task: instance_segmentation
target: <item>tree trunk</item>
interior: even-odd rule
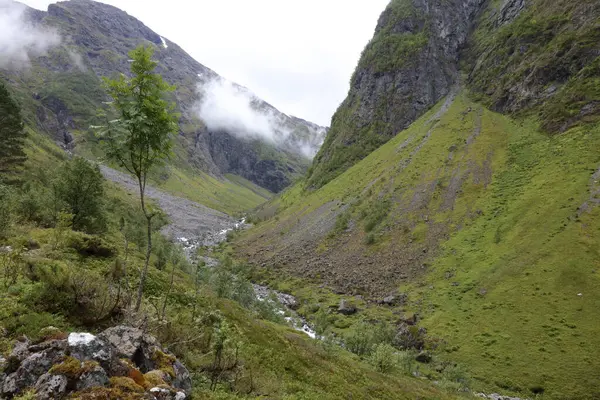
[[[142,270],[140,276],[140,281],[138,289],[137,299],[134,311],[138,312],[141,306],[144,288],[147,276],[148,269],[151,255],[152,247],[152,219],[153,215],[148,214],[145,205],[144,196],[145,186],[142,182],[142,178],[138,178],[140,190],[140,196],[142,209],[147,220],[147,235],[148,241],[144,268]]]

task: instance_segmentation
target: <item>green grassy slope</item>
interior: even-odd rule
[[[327,346],[285,325],[263,319],[254,312],[233,301],[218,297],[213,282],[204,281],[196,288],[193,267],[182,263],[174,272],[174,287],[170,288],[172,264],[167,264],[162,270],[156,269],[157,259],[153,254],[140,319],[151,333],[180,358],[191,371],[194,384],[192,399],[238,399],[264,397],[289,400],[320,399],[420,399],[447,400],[460,398],[431,384],[396,371],[386,374],[376,372],[374,367],[336,346]],[[21,255],[14,284],[7,273],[5,253],[0,254],[1,271],[0,276],[0,354],[6,356],[19,336],[25,335],[34,340],[39,338],[41,329],[50,326],[66,331],[98,332],[110,325],[136,323],[135,317],[117,312],[100,319],[107,310],[107,293],[115,293],[117,282],[125,297],[129,286],[133,294],[139,271],[144,262],[144,248],[130,241],[128,253],[125,257],[123,237],[119,231],[119,220],[122,216],[140,213],[137,201],[119,186],[107,181],[105,188],[108,217],[108,230],[103,234],[92,236],[72,231],[41,227],[26,221],[15,221],[7,238],[0,238],[0,247],[26,248]],[[227,321],[229,338],[224,346],[230,353],[235,345],[240,362],[235,371],[235,383],[217,385],[217,391],[209,390],[214,354],[211,346],[217,333],[216,320]],[[27,176],[30,183],[34,183],[37,176],[55,169],[65,154],[44,136],[29,132]],[[166,292],[170,294],[164,319],[156,318],[156,311]],[[90,253],[80,252],[93,242]],[[155,229],[161,228],[157,219]],[[249,183],[239,182],[240,187]],[[137,229],[144,230],[142,223]]]
[[[541,133],[535,120],[516,121],[493,112],[472,101],[462,93],[436,123],[435,114],[444,107],[440,104],[382,147],[319,190],[304,193],[299,183],[262,209],[262,217],[275,216],[261,223],[237,242],[237,253],[282,274],[299,276],[376,299],[397,289],[410,295],[409,303],[396,309],[399,313],[419,312],[431,336],[446,341],[440,356],[464,364],[476,379],[476,390],[518,392],[531,396],[543,390],[547,399],[598,399],[600,334],[597,322],[600,318],[600,244],[598,195],[600,127],[596,125],[580,126],[554,138]]]

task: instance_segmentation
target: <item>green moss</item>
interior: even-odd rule
[[[173,378],[175,377],[174,364],[176,360],[176,357],[165,353],[157,349],[153,352],[152,359],[158,369],[163,372],[167,374]]]
[[[110,377],[110,385],[112,388],[120,390],[126,393],[130,392],[137,393],[144,393],[144,388],[136,383],[134,380],[128,377]]]
[[[66,376],[69,380],[76,380],[85,372],[84,365],[81,361],[73,357],[68,356],[62,363],[54,365],[50,370],[49,373],[57,375],[62,375]]]

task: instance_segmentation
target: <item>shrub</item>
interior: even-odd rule
[[[373,347],[372,327],[364,321],[361,321],[354,325],[350,331],[345,337],[344,341],[347,349],[353,353],[362,356],[370,354]]]
[[[396,349],[390,345],[386,343],[382,343],[375,346],[373,351],[369,358],[369,362],[380,372],[385,373],[389,373],[397,367],[398,363],[396,352]]]
[[[57,210],[53,200],[53,196],[51,192],[42,185],[39,185],[32,182],[27,182],[23,187],[18,194],[18,200],[15,205],[15,211],[17,215],[21,220],[34,222],[43,226],[51,226],[56,219]]]
[[[401,369],[406,375],[412,375],[415,369],[416,364],[415,360],[415,356],[414,352],[408,351],[401,351],[397,353],[397,361],[398,365]]]
[[[72,214],[72,228],[90,233],[101,232],[106,229],[106,219],[104,209],[104,179],[98,166],[92,164],[81,157],[77,157],[72,160],[65,162],[60,169],[57,177],[54,183],[54,191],[57,198],[64,206],[65,210]]]

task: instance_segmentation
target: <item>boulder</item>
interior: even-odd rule
[[[98,365],[89,371],[84,372],[77,381],[76,385],[76,389],[79,391],[95,387],[106,387],[109,383],[109,378],[106,372],[103,368]]]
[[[406,303],[407,299],[407,295],[405,294],[398,294],[396,295],[391,295],[384,298],[380,303],[381,304],[389,306],[397,306]]]
[[[186,393],[191,393],[192,385],[191,376],[189,372],[185,366],[177,360],[174,362],[173,367],[175,373],[175,377],[172,383],[172,386],[178,389],[182,390]]]
[[[105,368],[110,368],[113,360],[114,360],[113,349],[107,342],[89,333],[71,333],[68,337],[68,348],[71,356],[81,361],[95,361]]]
[[[394,338],[394,346],[404,349],[411,349],[422,350],[425,344],[425,340],[426,330],[423,328],[419,328],[414,325],[409,325],[405,323],[402,323],[398,326],[396,334]]]
[[[135,328],[121,326],[109,329],[97,336],[87,333],[71,333],[65,340],[51,339],[33,345],[25,338],[17,343],[6,363],[8,367],[0,376],[0,399],[11,398],[31,388],[35,388],[37,399],[61,399],[72,395],[74,391],[87,393],[97,387],[107,387],[114,378],[134,382],[130,376],[140,376],[141,371],[146,372],[148,387],[155,387],[158,391],[144,394],[144,398],[162,400],[183,400],[191,393],[192,385],[190,372],[174,355],[167,353],[155,338]],[[139,390],[145,391],[140,385]],[[12,365],[7,364],[12,359]]]
[[[342,299],[338,308],[338,312],[344,315],[352,315],[356,313],[357,309],[355,305]]]
[[[110,328],[101,333],[99,337],[114,347],[119,358],[126,358],[130,360],[133,360],[135,354],[141,346],[144,334],[142,330],[135,328],[123,326],[115,326],[117,327]]]
[[[7,360],[7,368],[4,372],[8,373],[16,371],[21,362],[30,356],[29,346],[32,344],[26,336],[17,341],[12,351]]]
[[[66,377],[62,375],[56,375],[45,373],[38,379],[35,386],[36,398],[39,400],[49,400],[60,399],[64,397],[66,393],[68,381]]]

